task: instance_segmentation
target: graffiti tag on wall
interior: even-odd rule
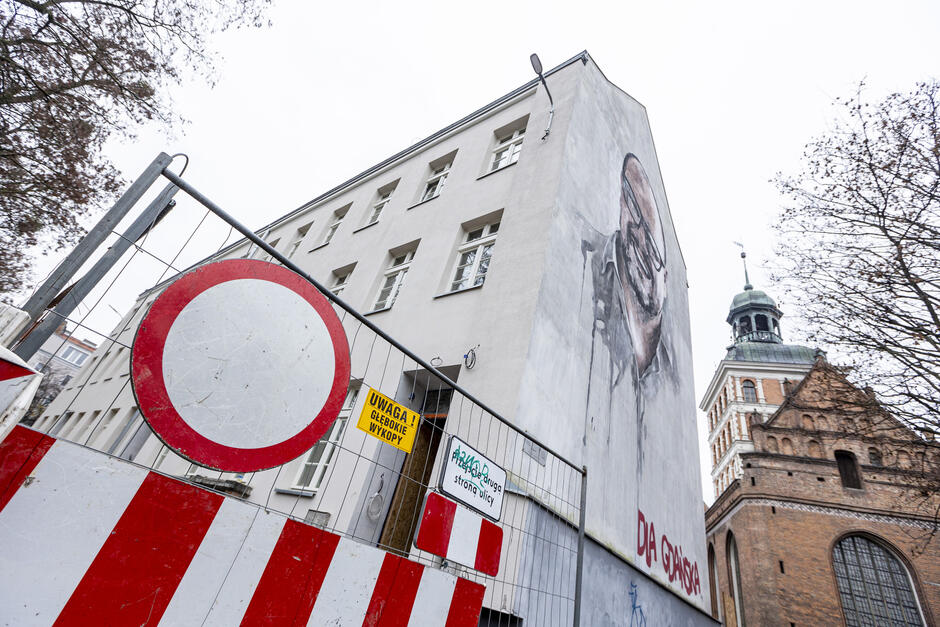
[[[659,562],[670,583],[677,582],[689,595],[701,593],[701,587],[698,566],[697,562],[692,562],[683,555],[683,550],[681,545],[671,543],[665,533],[660,536],[658,546],[655,528],[653,521],[647,521],[642,511],[638,510],[637,551],[637,558],[644,558],[648,568],[652,568],[652,563]]]

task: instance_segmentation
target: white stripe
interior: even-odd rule
[[[281,515],[267,513],[259,508],[251,507],[257,514],[232,566],[226,572],[226,577],[221,592],[214,588],[205,590],[206,595],[215,598],[209,615],[204,624],[228,627],[240,623],[267,564],[286,521]]]
[[[379,572],[386,555],[385,551],[342,537],[339,542],[317,598],[307,625],[311,627],[348,625],[357,627],[362,625],[373,593]]]
[[[146,470],[68,442],[56,441],[34,470],[32,483],[20,488],[0,514],[0,605],[5,625],[51,625],[58,616],[147,475]]]
[[[447,559],[472,568],[475,567],[476,555],[482,521],[482,517],[459,505],[456,510],[454,520],[447,551]]]
[[[229,570],[248,534],[256,514],[261,515],[258,508],[226,497],[219,509],[160,621],[161,625],[172,626],[201,625],[211,608],[217,591],[222,587]]]
[[[444,625],[448,615],[457,579],[456,577],[445,572],[425,566],[419,585],[409,621],[408,627],[425,627],[429,625]]]

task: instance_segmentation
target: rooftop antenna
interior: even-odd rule
[[[754,288],[750,283],[746,263],[746,253],[744,249],[744,245],[740,242],[734,241],[733,243],[742,249],[740,254],[744,268],[745,280],[744,290],[751,290]]]
[[[541,62],[537,54],[535,53],[530,55],[530,61],[533,69],[544,86],[551,105],[550,110],[548,124],[544,135],[541,139],[544,141],[549,135],[554,113],[554,108],[553,99],[543,75],[543,70]]]

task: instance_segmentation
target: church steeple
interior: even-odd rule
[[[746,263],[746,253],[742,251],[741,256],[744,266],[745,283],[743,292],[736,295],[732,302],[726,322],[732,326],[733,332],[733,339],[736,345],[745,342],[758,342],[782,344],[783,340],[780,330],[780,320],[784,315],[777,307],[775,301],[763,291],[754,290],[749,280]]]

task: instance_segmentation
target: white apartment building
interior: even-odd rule
[[[37,371],[42,373],[43,377],[26,417],[30,421],[42,414],[45,408],[69,383],[78,373],[97,348],[96,343],[86,340],[81,340],[66,331],[65,323],[50,337],[46,340],[32,358],[31,365]]]
[[[385,331],[531,435],[587,470],[586,551],[582,625],[629,624],[639,611],[663,624],[713,624],[705,611],[708,585],[697,451],[686,276],[644,107],[609,81],[585,51],[544,74],[554,102],[553,118],[545,89],[536,78],[325,193],[255,232]],[[453,420],[462,409],[449,406],[450,389],[423,384],[419,371],[404,364],[379,364],[355,338],[355,326],[344,320],[352,349],[353,379],[340,418],[311,452],[281,468],[245,476],[202,469],[177,456],[156,438],[138,413],[129,379],[129,349],[106,340],[34,426],[147,466],[262,503],[318,525],[410,550],[409,537],[389,539],[383,527],[395,491],[395,476],[363,471],[358,458],[381,461],[381,467],[404,467],[406,456],[355,429],[362,380],[435,420]],[[143,291],[136,306],[114,330],[110,338],[130,347],[140,318],[166,284]],[[540,624],[529,606],[488,593],[484,606],[528,625]],[[214,259],[267,256],[245,239],[220,252]],[[547,523],[541,507],[528,507],[518,524],[533,529]],[[325,477],[347,477],[342,494],[326,489]],[[538,450],[525,450],[530,462],[539,463]],[[512,579],[518,567],[508,564],[503,578]],[[521,561],[527,549],[516,547],[509,552]],[[356,363],[375,369],[364,375]]]
[[[711,476],[716,498],[743,473],[741,453],[754,451],[748,424],[754,419],[763,424],[774,414],[791,388],[800,382],[815,362],[816,350],[804,346],[784,344],[779,322],[783,315],[771,297],[747,283],[743,291],[735,296],[726,321],[732,328],[733,344],[728,347],[726,357],[720,362],[701,402],[700,409],[706,413],[709,427],[708,442],[711,454],[712,468]]]

